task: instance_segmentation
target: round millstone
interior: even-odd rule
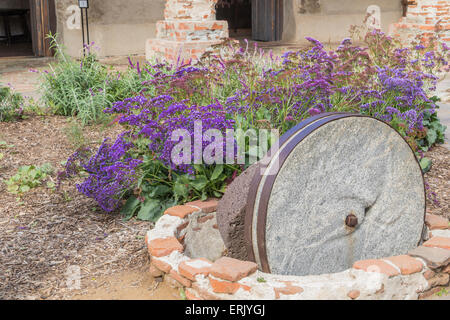
[[[219,223],[221,234],[246,244],[246,255],[241,250],[236,258],[246,257],[257,262],[261,270],[277,274],[290,275],[309,275],[339,272],[351,267],[355,261],[404,254],[417,246],[420,241],[424,225],[425,205],[425,196],[422,172],[413,152],[403,138],[390,126],[374,118],[350,114],[324,114],[304,121],[281,137],[279,151],[270,153],[263,161],[268,166],[259,164],[259,170],[253,170],[251,183],[247,183],[249,190],[241,186],[241,195],[246,202],[244,217],[244,230],[232,230],[232,226],[225,228]],[[219,202],[217,220],[221,221],[225,215],[237,212],[235,207],[223,208]],[[240,188],[231,184],[229,190]]]

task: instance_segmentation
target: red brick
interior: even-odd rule
[[[301,293],[305,290],[304,289],[298,286],[292,285],[292,283],[288,281],[284,281],[285,284],[287,284],[283,287],[276,287],[274,288],[275,298],[278,299],[279,299],[281,294],[286,295],[293,295]]]
[[[430,230],[443,229],[448,229],[449,225],[449,220],[443,217],[431,214],[426,214],[426,218],[425,221]]]
[[[148,245],[149,252],[151,256],[159,257],[166,256],[175,251],[183,252],[184,248],[183,247],[175,237],[171,237],[162,239],[161,238],[155,239],[150,241]]]
[[[192,213],[197,211],[198,210],[194,208],[189,206],[182,205],[178,205],[167,209],[164,213],[165,214],[179,217],[184,219],[187,216]]]
[[[213,293],[209,292],[209,291],[204,289],[199,285],[195,282],[193,282],[192,285],[192,287],[198,295],[201,298],[205,300],[220,300],[222,299]]]
[[[424,243],[423,246],[428,247],[436,247],[445,249],[450,250],[450,238],[440,237],[434,237]]]
[[[197,294],[192,290],[188,288],[188,289],[185,290],[185,293],[187,300],[205,300],[202,298],[197,296]]]
[[[197,259],[193,259],[188,261],[184,261],[179,264],[178,269],[179,273],[183,276],[190,280],[195,281],[195,276],[202,274],[206,276],[209,274],[211,266],[212,266],[212,262],[204,258],[201,258]],[[203,265],[199,267],[197,267],[194,265],[200,263]],[[206,264],[210,264],[207,267]]]
[[[422,263],[418,260],[407,255],[402,255],[398,256],[394,256],[385,259],[390,261],[396,265],[401,271],[402,275],[407,275],[415,273],[422,271],[423,267],[423,263]]]
[[[212,265],[210,273],[214,276],[222,279],[235,282],[253,273],[257,270],[257,264],[252,262],[239,260],[227,257],[223,257],[219,259]]]
[[[218,199],[208,199],[210,200],[203,201],[199,200],[187,203],[184,205],[193,206],[201,209],[203,213],[211,213],[217,211]],[[200,49],[200,51],[204,51],[202,50]],[[195,53],[197,52],[192,52]]]
[[[169,273],[172,268],[171,265],[163,261],[158,259],[152,258],[150,263],[160,270],[166,273]]]
[[[236,282],[233,282],[224,280],[220,280],[209,277],[209,280],[213,290],[213,292],[218,293],[222,293],[233,294],[235,293],[241,288],[247,291],[248,291],[252,288],[249,287]]]
[[[150,266],[149,271],[152,277],[156,278],[162,276],[164,272],[163,272],[153,264],[150,264]]]
[[[433,271],[429,269],[428,270],[424,272],[423,276],[424,276],[426,280],[428,280],[434,277],[436,273]]]
[[[358,290],[352,290],[348,292],[347,295],[347,296],[353,300],[356,299],[360,296],[360,291]]]
[[[173,269],[171,269],[170,272],[170,276],[181,284],[182,286],[187,287],[191,287],[191,281],[182,276],[177,272]]]
[[[367,272],[373,272],[382,273],[387,275],[390,277],[395,276],[400,274],[394,267],[388,264],[388,263],[381,260],[374,259],[370,259],[368,260],[361,260],[354,263],[353,268],[355,269],[359,269],[363,270]]]

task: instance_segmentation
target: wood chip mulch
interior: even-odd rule
[[[99,209],[94,201],[77,192],[73,181],[64,182],[60,191],[53,191],[45,186],[39,187],[28,192],[22,199],[23,204],[18,202],[15,195],[9,194],[3,181],[0,184],[0,299],[62,299],[70,297],[72,293],[67,287],[68,275],[74,266],[80,267],[82,288],[94,278],[129,269],[141,268],[149,261],[143,239],[146,233],[151,227],[151,223],[133,220],[124,222],[118,213],[105,214]],[[61,162],[67,159],[74,151],[74,147],[67,135],[68,118],[52,116],[50,117],[35,117],[15,123],[0,123],[0,141],[5,141],[10,147],[0,150],[6,156],[0,162],[0,180],[9,179],[22,165],[41,165],[47,162],[51,163],[55,171],[51,178],[56,179],[56,172],[63,168]],[[114,138],[121,129],[117,127],[104,129],[97,127],[86,127],[83,131],[87,141],[97,144],[107,136]]]
[[[428,196],[427,203],[427,212],[433,214],[444,216],[450,219],[450,151],[447,146],[440,145],[434,147],[424,155],[432,160],[432,168],[425,176],[426,181],[429,184],[431,192],[435,193],[437,201],[432,201]]]

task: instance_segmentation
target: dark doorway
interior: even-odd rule
[[[45,36],[51,31],[52,33],[56,32],[56,17],[54,0],[2,0],[0,3],[0,57],[29,56],[51,56],[50,42]]]
[[[235,38],[251,38],[252,22],[252,11],[252,0],[219,0],[216,5],[216,20],[227,20],[229,27],[230,37]]]
[[[278,41],[282,39],[283,23],[283,0],[252,0],[252,39],[259,41]]]

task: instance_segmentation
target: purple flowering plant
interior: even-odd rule
[[[129,218],[136,214],[141,220],[156,220],[167,206],[191,200],[222,196],[226,187],[246,166],[216,164],[197,164],[189,163],[177,164],[172,162],[171,155],[174,147],[179,141],[170,139],[175,131],[183,129],[189,133],[193,148],[196,129],[204,133],[210,129],[216,129],[223,134],[229,129],[278,129],[281,135],[299,122],[313,115],[331,111],[360,113],[378,118],[390,124],[401,133],[416,151],[425,151],[433,144],[443,142],[444,129],[436,115],[437,100],[432,94],[436,87],[437,74],[447,67],[448,49],[444,46],[432,48],[402,48],[397,42],[380,31],[374,30],[365,35],[365,47],[353,45],[351,39],[345,39],[336,50],[326,50],[323,43],[308,37],[311,46],[297,52],[286,52],[280,58],[258,48],[242,47],[230,41],[217,48],[216,52],[205,54],[198,62],[178,61],[174,64],[156,62],[140,66],[131,64],[137,78],[146,73],[141,90],[133,96],[121,99],[104,109],[104,113],[115,117],[125,131],[113,145],[106,140],[96,153],[77,152],[67,163],[67,172],[84,171],[88,176],[78,187],[79,191],[97,200],[103,209],[111,212],[124,203],[121,211]],[[212,142],[203,138],[200,150],[205,151]],[[196,121],[202,124],[200,130],[195,126]],[[250,150],[244,149],[248,156]]]

